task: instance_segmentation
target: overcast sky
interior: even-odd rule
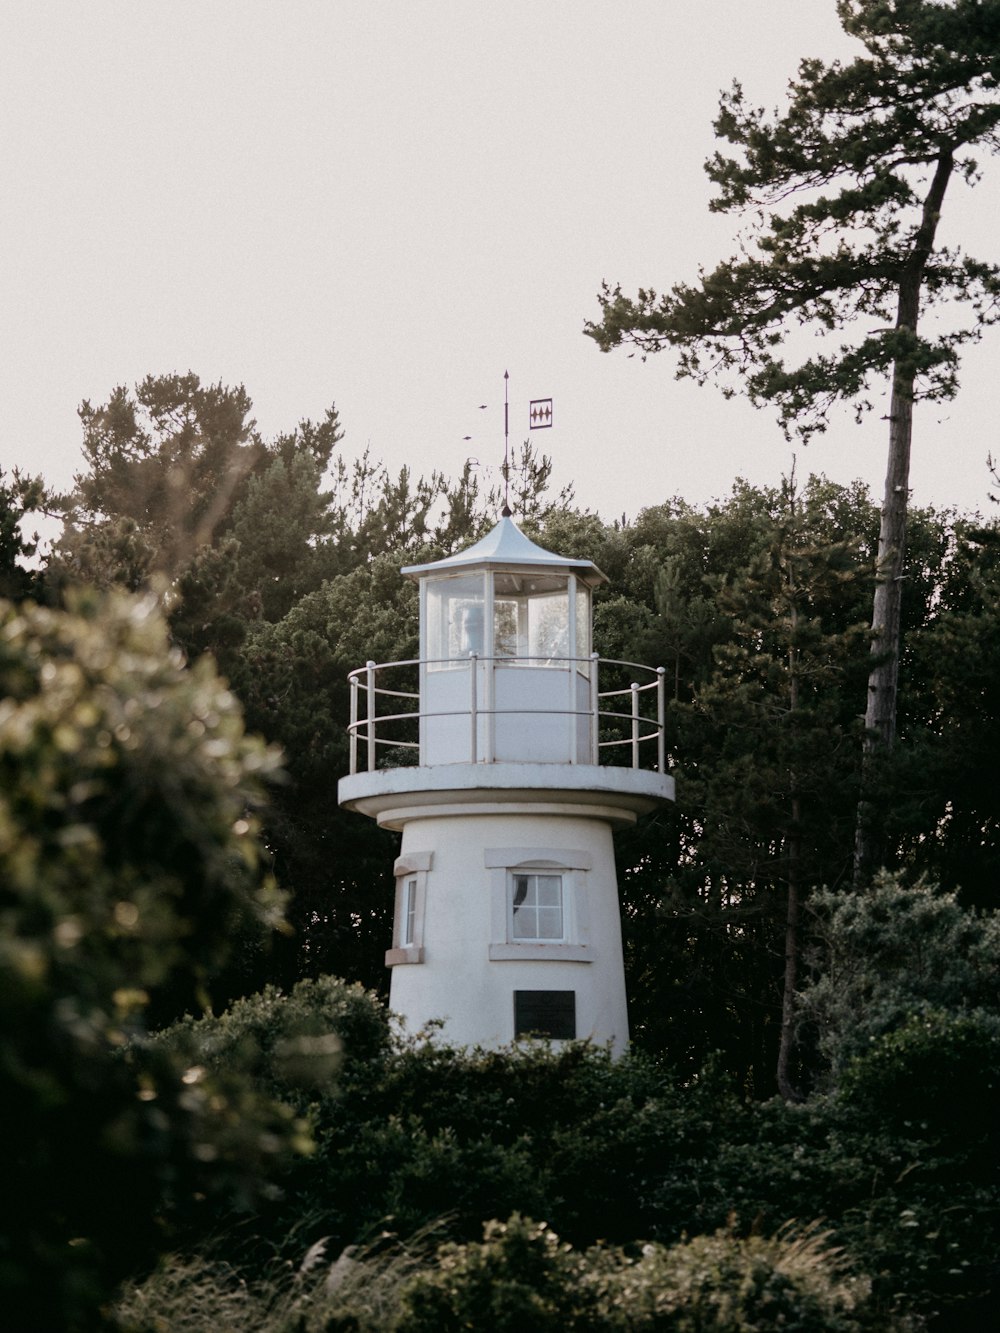
[[[643,362],[601,352],[581,333],[603,279],[663,288],[730,253],[735,221],[710,215],[702,163],[713,148],[711,123],[720,90],[738,76],[753,100],[773,107],[802,55],[852,55],[829,0],[227,0],[5,0],[0,9],[0,467],[20,466],[66,486],[79,464],[78,404],[153,373],[194,370],[207,382],[245,383],[265,436],[338,405],[349,459],[367,447],[391,467],[457,474],[468,456],[495,470],[503,455],[503,371],[510,371],[511,443],[527,438],[529,399],[553,397],[555,426],[532,436],[554,458],[557,483],[575,482],[578,502],[612,519],[678,494],[698,503],[727,493],[735,476],[777,485],[793,453],[768,415],[676,379],[667,354]],[[988,508],[987,452],[998,454],[998,332],[967,357],[960,399],[918,410],[912,474],[914,499],[963,509]],[[878,412],[859,428],[846,411],[826,436],[798,452],[798,472],[866,480],[880,497],[887,440]],[[943,231],[986,259],[999,258],[1000,163],[977,190],[950,201]]]

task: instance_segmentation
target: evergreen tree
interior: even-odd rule
[[[735,370],[753,403],[776,405],[782,424],[805,435],[821,429],[834,402],[852,400],[860,414],[873,407],[873,386],[890,383],[889,446],[873,609],[866,731],[867,753],[891,750],[895,737],[913,404],[918,399],[949,399],[958,389],[959,350],[999,316],[1000,268],[939,245],[937,234],[946,194],[954,177],[972,185],[978,177],[975,148],[992,149],[1000,119],[1000,3],[994,0],[837,0],[844,29],[863,43],[865,52],[849,63],[802,60],[785,110],[770,117],[748,103],[739,84],[723,97],[715,132],[738,150],[736,157],[716,153],[706,168],[718,191],[713,211],[751,211],[755,222],[738,255],[691,285],[677,284],[665,297],[647,289],[628,299],[618,287],[603,289],[601,321],[586,328],[604,350],[629,341],[646,353],[671,345],[680,349],[680,372],[702,381]],[[856,877],[865,875],[884,851],[868,801],[861,801],[856,844]],[[969,313],[964,323],[953,315],[944,327],[930,324],[926,312],[948,299]],[[820,351],[787,334],[797,324],[821,336]]]
[[[857,785],[856,694],[864,662],[864,610],[871,588],[868,558],[878,517],[861,488],[842,488],[813,477],[804,487],[758,490],[739,483],[730,498],[700,514],[679,504],[645,512],[636,522],[636,572],[659,560],[659,575],[641,578],[651,601],[641,656],[671,666],[673,697],[667,709],[668,745],[678,782],[676,806],[618,837],[630,999],[636,1039],[695,1067],[717,1047],[746,1086],[763,1095],[779,1084],[791,1094],[798,1079],[791,1018],[802,950],[799,908],[815,884],[842,883],[848,871]],[[605,604],[623,624],[626,610]]]
[[[38,593],[39,575],[24,563],[36,556],[38,551],[38,534],[28,535],[25,529],[26,520],[45,502],[43,483],[38,479],[23,476],[15,469],[9,478],[0,469],[0,597],[15,603]]]

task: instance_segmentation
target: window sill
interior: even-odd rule
[[[416,964],[424,962],[424,947],[407,946],[388,950],[385,955],[385,966],[390,967],[405,964]]]
[[[489,949],[489,961],[546,961],[591,962],[593,955],[590,946],[574,944],[530,942],[532,943],[521,943],[490,944]]]

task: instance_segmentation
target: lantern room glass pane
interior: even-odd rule
[[[569,645],[568,577],[543,574],[496,573],[494,577],[494,619],[493,652],[495,657],[507,660],[511,665],[550,666],[565,666]]]
[[[591,597],[590,590],[578,582],[576,592],[576,646],[577,667],[585,675],[589,675],[589,657],[591,650]]]
[[[482,574],[453,576],[428,580],[426,592],[426,653],[429,669],[436,670],[467,664],[470,653],[484,654],[485,580]]]

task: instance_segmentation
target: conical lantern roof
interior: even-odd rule
[[[514,567],[572,572],[590,587],[607,581],[606,577],[592,561],[565,557],[545,549],[529,540],[510,517],[503,517],[490,532],[467,549],[438,561],[404,567],[401,571],[403,575],[416,578],[427,573],[450,573],[475,568],[507,569]]]

